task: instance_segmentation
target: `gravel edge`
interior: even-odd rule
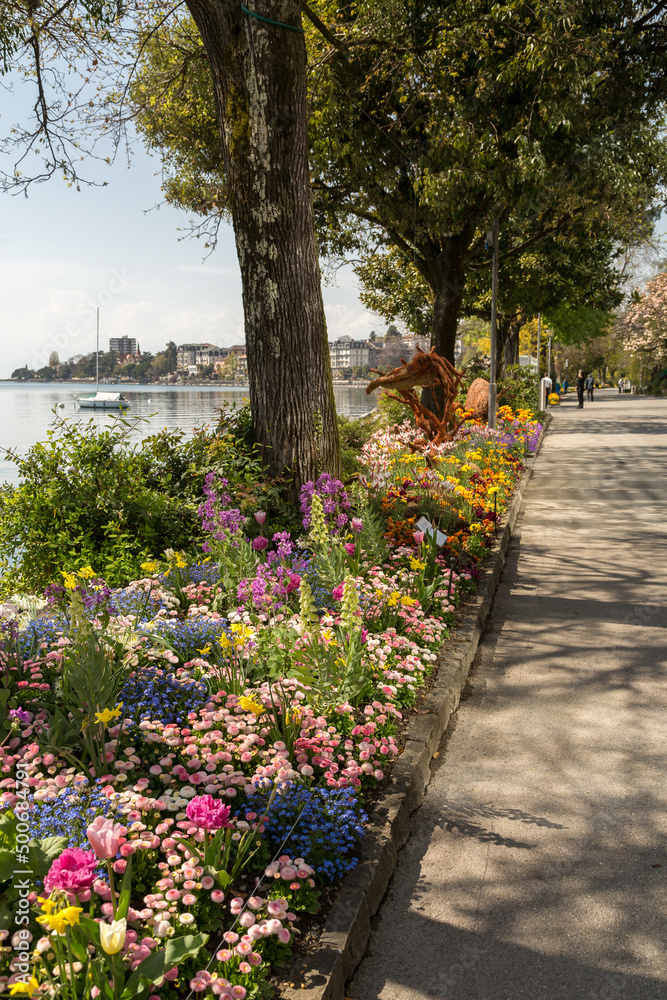
[[[522,505],[524,494],[551,418],[547,416],[534,455],[526,459],[526,466],[482,571],[478,588],[466,603],[466,613],[457,623],[452,637],[446,640],[438,660],[438,671],[433,684],[420,704],[420,714],[413,717],[403,751],[392,768],[390,782],[375,806],[361,846],[360,864],[343,880],[340,892],[330,911],[317,947],[310,956],[300,978],[303,984],[298,987],[282,987],[281,1000],[345,1000],[345,985],[352,977],[365,952],[371,932],[371,920],[378,910],[396,866],[398,852],[410,836],[410,816],[422,803],[430,777],[431,761],[457,707],[484,628],[504,565],[508,545]]]

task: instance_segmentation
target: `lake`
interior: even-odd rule
[[[94,392],[94,385],[77,383],[16,383],[2,382],[0,386],[0,449],[16,449],[22,454],[34,443],[45,440],[49,427],[53,421],[55,406],[59,416],[74,420],[92,420],[96,426],[108,426],[115,418],[113,411],[82,411],[73,400],[74,393]],[[248,395],[248,387],[182,386],[100,384],[102,391],[121,391],[132,404],[127,416],[143,418],[133,435],[138,440],[164,428],[184,430],[188,436],[197,427],[216,421],[216,410],[225,402],[235,402],[240,405]],[[338,413],[357,418],[375,407],[376,395],[367,396],[363,387],[333,386]],[[18,482],[17,467],[9,461],[0,461],[0,482]]]

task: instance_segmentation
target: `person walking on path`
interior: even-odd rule
[[[569,383],[567,377],[566,377],[563,382],[563,391],[566,396],[567,394]]]
[[[584,390],[586,381],[584,375],[583,370],[579,370],[578,377],[576,383],[576,388],[578,399],[578,408],[583,408],[584,404]]]
[[[587,392],[587,400],[592,402],[594,399],[594,378],[592,374],[589,374],[585,381],[585,385]]]
[[[620,395],[622,393],[623,385],[623,379],[621,376],[618,381],[618,391]]]

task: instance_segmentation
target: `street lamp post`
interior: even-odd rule
[[[498,291],[498,240],[499,222],[496,217],[493,224],[492,237],[492,248],[493,252],[492,265],[492,298],[491,321],[491,345],[490,376],[488,410],[488,426],[494,429],[496,425],[497,389],[497,317]]]
[[[541,312],[538,316],[537,343],[537,379],[539,384],[540,378],[540,365],[541,343]]]

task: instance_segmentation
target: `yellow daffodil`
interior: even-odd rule
[[[97,575],[90,565],[84,567],[77,572],[80,578],[85,580],[94,578]]]
[[[61,571],[61,575],[63,576],[65,589],[72,591],[76,589],[78,581],[75,574],[67,571]]]
[[[400,599],[401,605],[408,607],[414,606],[418,602],[412,598],[408,595],[403,595]]]
[[[56,905],[56,901],[50,898],[38,897],[38,902],[40,905],[40,907],[45,913],[50,914]]]
[[[265,709],[263,705],[256,702],[252,699],[243,695],[239,700],[240,705],[243,710],[251,712],[257,716],[263,713]]]
[[[200,655],[204,657],[209,655],[211,653],[211,649],[210,645],[208,645],[201,649],[196,650]]]
[[[99,712],[94,713],[97,722],[102,723],[106,726],[110,723],[112,719],[119,717],[121,713],[122,703],[119,703],[119,706],[113,710],[106,708]]]
[[[151,561],[148,561],[141,564],[141,568],[144,572],[149,573],[154,573],[159,567],[160,563],[155,560]]]
[[[394,607],[396,606],[401,595],[398,591],[394,591],[389,597],[387,601],[387,607]]]
[[[22,982],[20,981],[13,984],[10,990],[10,995],[18,995],[22,994],[31,997],[34,992],[39,988],[39,983],[33,974],[27,983]]]
[[[422,570],[425,568],[425,563],[415,558],[410,558],[410,568],[415,571]]]
[[[47,926],[50,931],[54,931],[60,935],[64,934],[68,926],[73,926],[79,923],[79,916],[83,909],[82,907],[69,906],[65,908],[36,918],[38,922]]]
[[[126,918],[114,920],[109,924],[101,921],[99,925],[100,937],[101,945],[106,954],[111,955],[117,954],[123,947],[125,943],[127,927]]]

